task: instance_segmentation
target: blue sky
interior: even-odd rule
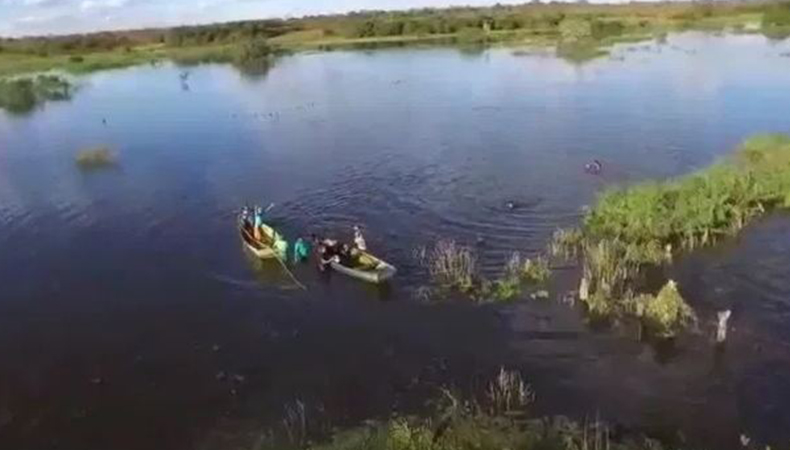
[[[319,13],[342,12],[365,9],[403,9],[428,6],[439,7],[451,4],[478,5],[494,4],[497,0],[0,0],[0,36],[15,36],[35,34],[58,34],[109,29],[137,28],[272,17],[288,17]]]

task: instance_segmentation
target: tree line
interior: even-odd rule
[[[638,4],[604,5],[556,3],[533,3],[512,6],[433,8],[394,12],[384,11],[357,12],[341,15],[312,16],[285,20],[278,19],[245,21],[217,24],[116,32],[102,32],[79,35],[36,37],[16,39],[0,39],[0,52],[12,52],[44,56],[60,54],[74,54],[127,49],[140,45],[157,44],[176,47],[232,44],[271,38],[296,31],[319,30],[323,35],[344,38],[359,38],[416,35],[457,34],[471,29],[498,30],[559,30],[560,24],[567,18],[587,20],[596,27],[595,34],[616,34],[627,25],[647,23],[655,19],[666,19],[689,22],[714,16],[745,12],[765,12],[765,25],[777,29],[790,26],[790,3],[784,2],[699,1],[679,3],[669,2]]]

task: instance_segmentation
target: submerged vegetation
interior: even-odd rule
[[[61,101],[70,99],[74,89],[72,84],[65,78],[52,75],[41,75],[33,77],[26,77],[10,79],[0,79],[0,108],[15,114],[23,114],[31,112],[38,106],[47,101]]]
[[[580,229],[561,231],[555,234],[552,250],[554,254],[571,258],[581,256],[583,271],[579,297],[593,313],[605,315],[630,314],[643,318],[648,326],[665,336],[672,334],[685,324],[693,322],[693,313],[671,281],[655,296],[638,294],[645,284],[645,269],[669,263],[678,251],[688,251],[711,245],[736,234],[756,218],[774,209],[790,206],[790,137],[782,135],[762,135],[747,140],[735,154],[698,173],[665,182],[647,182],[623,189],[615,189],[604,193],[586,216]]]
[[[270,50],[326,49],[344,45],[359,45],[434,42],[449,42],[465,45],[488,45],[500,43],[536,46],[556,46],[560,56],[581,60],[604,54],[608,45],[623,40],[649,39],[665,35],[669,31],[686,29],[761,31],[770,36],[787,36],[790,28],[790,3],[692,2],[608,5],[573,4],[531,2],[523,5],[497,5],[490,7],[456,7],[441,9],[432,8],[403,11],[370,11],[336,15],[316,16],[284,20],[276,19],[160,29],[93,33],[84,35],[0,39],[0,75],[56,69],[79,73],[151,62],[166,59],[197,61],[200,55],[211,61],[235,62],[251,50],[257,54],[260,46],[252,43],[265,43]]]
[[[117,164],[117,158],[109,148],[105,147],[97,147],[93,148],[84,149],[77,153],[75,160],[76,164],[82,169],[91,170],[111,167]]]
[[[521,294],[525,284],[539,285],[547,281],[550,275],[548,261],[540,256],[534,259],[522,259],[519,253],[514,254],[505,266],[503,276],[490,281],[479,272],[477,254],[470,248],[459,244],[452,240],[440,240],[431,248],[420,248],[414,254],[419,263],[429,274],[432,285],[428,292],[421,290],[421,294],[430,297],[444,297],[450,294],[459,294],[480,303],[512,300]]]

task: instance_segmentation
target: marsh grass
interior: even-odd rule
[[[488,413],[492,415],[509,415],[513,413],[523,413],[526,407],[534,401],[534,394],[531,389],[524,381],[520,373],[516,371],[509,371],[502,367],[496,377],[488,383],[485,395],[487,405]]]
[[[534,396],[518,372],[502,369],[496,377],[487,384],[486,392],[480,398],[474,394],[465,397],[453,393],[447,389],[442,389],[443,395],[435,403],[435,411],[423,417],[396,417],[383,422],[374,422],[364,426],[336,433],[329,443],[307,447],[313,450],[500,450],[506,449],[547,450],[659,450],[663,447],[657,442],[640,435],[622,435],[616,439],[612,438],[607,425],[599,420],[578,422],[562,417],[550,417],[536,418],[530,416],[529,412]]]
[[[672,306],[681,304],[676,286],[667,287],[652,302],[637,294],[646,267],[665,265],[672,261],[673,254],[713,245],[736,234],[758,217],[775,209],[790,206],[790,137],[782,135],[761,135],[749,139],[732,155],[700,172],[664,182],[648,182],[622,189],[613,189],[604,193],[585,217],[581,229],[556,232],[551,247],[553,253],[567,257],[581,256],[584,278],[590,294],[582,296],[590,311],[596,314],[617,314],[630,311],[631,299],[638,298],[646,307],[636,311],[663,334],[678,330],[671,322],[681,326],[689,322],[686,308]]]
[[[495,279],[488,279],[479,273],[477,254],[469,247],[461,245],[452,240],[440,240],[431,248],[421,247],[414,252],[415,257],[420,265],[427,270],[431,280],[432,288],[418,288],[416,295],[423,299],[445,297],[449,293],[461,293],[464,297],[479,303],[507,301],[514,300],[522,294],[525,283],[540,284],[548,280],[550,273],[548,260],[541,256],[534,259],[522,259],[519,253],[514,253],[505,265],[502,275]]]
[[[439,240],[432,249],[422,248],[415,253],[418,261],[428,272],[434,285],[438,286],[444,289],[457,290],[465,293],[473,290],[478,280],[477,256],[470,248],[458,244],[452,240]]]
[[[297,400],[285,406],[285,414],[282,420],[282,424],[286,434],[288,442],[292,445],[302,447],[306,444],[307,440],[308,428],[305,404],[300,400]]]
[[[117,164],[117,158],[113,152],[107,147],[96,147],[84,149],[77,153],[75,160],[76,164],[83,170],[93,170],[112,167]]]

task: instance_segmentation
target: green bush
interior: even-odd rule
[[[641,310],[639,314],[654,333],[662,337],[671,337],[691,323],[695,321],[695,314],[691,308],[682,297],[674,281],[669,280],[666,284],[655,297],[647,295],[640,296],[636,301],[638,303]]]

